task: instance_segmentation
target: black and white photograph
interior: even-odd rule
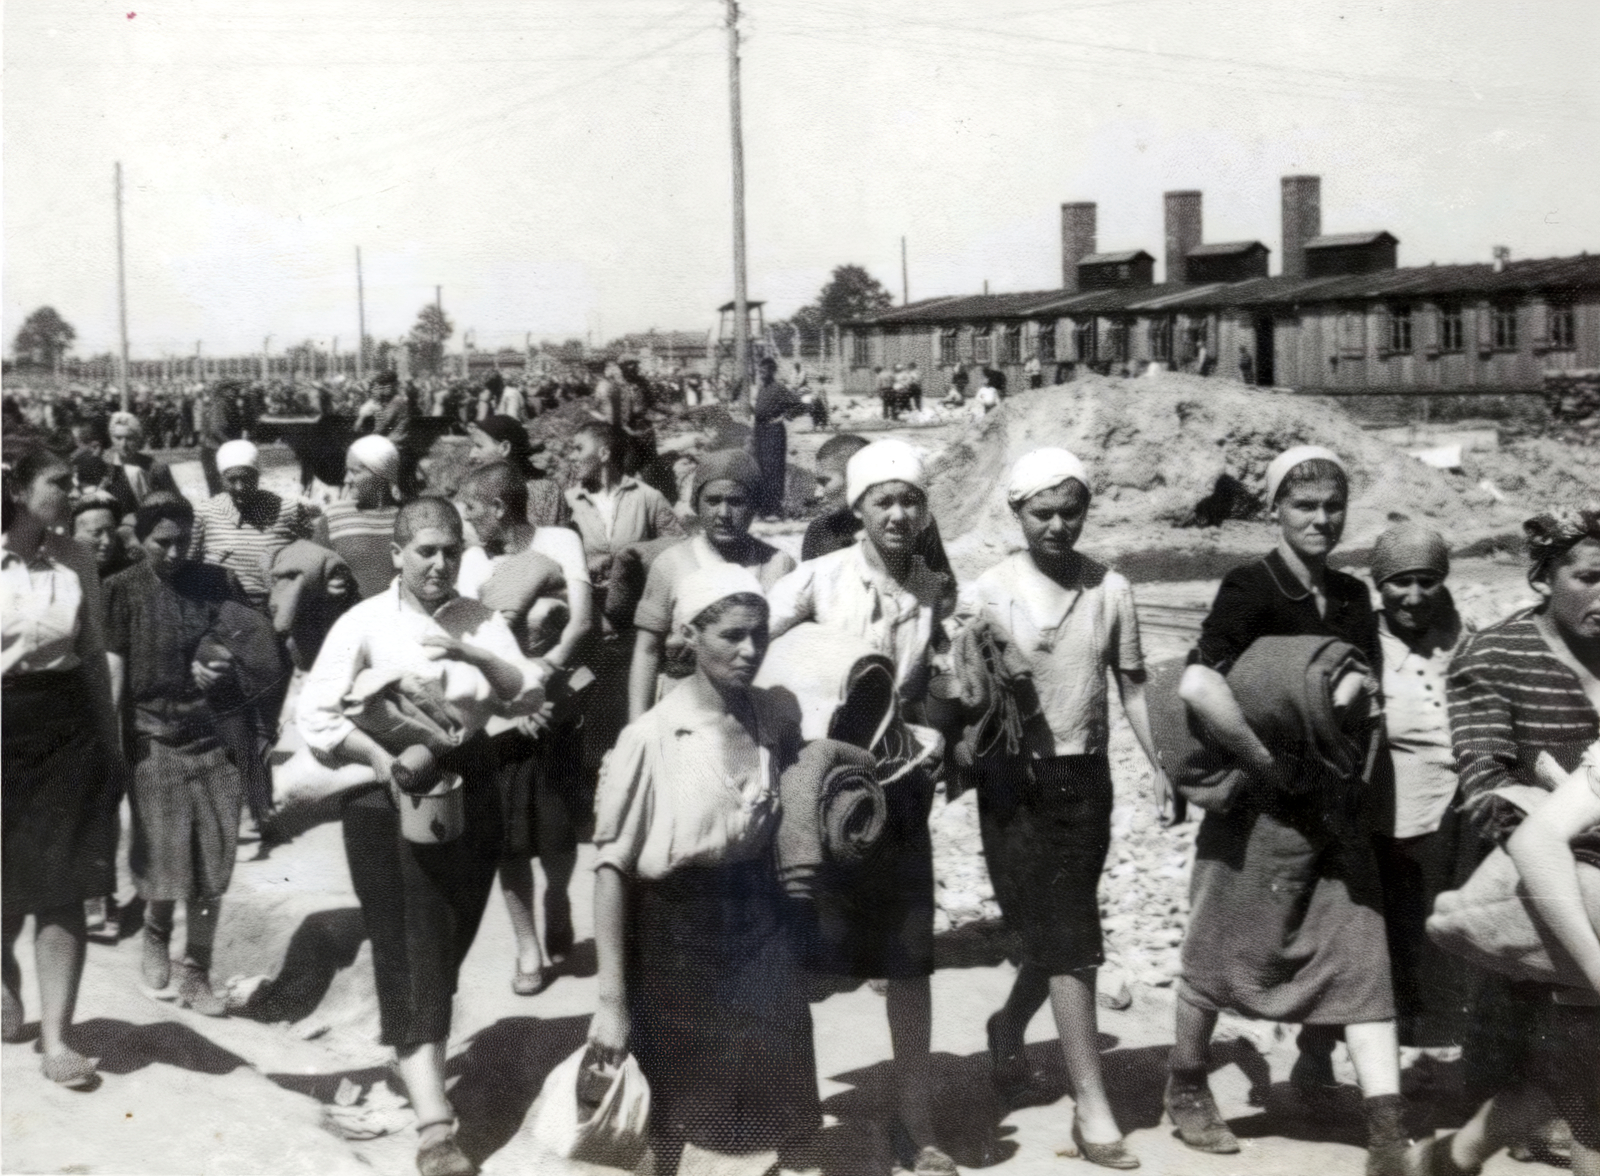
[[[0,640],[0,1173],[160,1176],[1082,1176],[1600,1176],[1600,6],[1581,0],[633,0],[6,1],[3,6]]]

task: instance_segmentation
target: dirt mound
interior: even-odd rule
[[[1006,502],[1004,484],[1008,468],[1022,454],[1043,446],[1064,446],[1080,456],[1091,470],[1095,500],[1083,546],[1106,557],[1146,550],[1223,550],[1250,553],[1266,546],[1264,487],[1266,467],[1277,454],[1296,444],[1322,444],[1341,454],[1352,471],[1352,502],[1344,540],[1346,549],[1366,547],[1390,523],[1408,518],[1436,526],[1458,544],[1516,528],[1524,514],[1516,502],[1501,500],[1466,476],[1431,468],[1363,429],[1333,400],[1266,391],[1220,380],[1172,374],[1146,379],[1088,376],[1069,384],[1015,396],[933,460],[929,496],[959,575],[974,575],[1020,545],[1020,535]]]

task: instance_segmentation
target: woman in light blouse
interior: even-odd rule
[[[799,714],[752,684],[767,647],[767,604],[752,571],[728,563],[693,572],[679,584],[673,621],[695,656],[695,674],[624,730],[603,766],[597,799],[595,920],[601,1002],[590,1028],[590,1044],[601,1062],[617,1062],[631,1049],[651,1087],[648,1170],[659,1176],[676,1173],[687,1149],[721,1157],[717,1171],[766,1173],[783,1148],[814,1132],[820,1118],[810,1018],[780,919],[783,906],[772,855],[779,773],[799,754]]]
[[[1111,1168],[1134,1169],[1139,1163],[1125,1148],[1105,1090],[1096,1040],[1096,974],[1104,959],[1097,893],[1110,842],[1113,791],[1108,752],[1107,669],[1113,671],[1124,710],[1157,778],[1156,795],[1166,795],[1164,773],[1155,752],[1144,695],[1144,666],[1131,587],[1124,577],[1076,551],[1090,503],[1089,477],[1081,462],[1067,450],[1046,448],[1022,456],[1009,474],[1008,499],[1028,546],[984,573],[973,586],[977,619],[1028,663],[1041,708],[1024,732],[1021,754],[982,772],[978,794],[985,858],[1020,965],[1008,1001],[987,1023],[995,1080],[1004,1092],[1020,1092],[1031,1079],[1023,1048],[1026,1025],[1049,997],[1075,1095],[1073,1134],[1086,1160]]]
[[[40,448],[23,453],[6,479],[4,536],[0,541],[0,701],[3,705],[3,900],[4,1041],[20,1040],[24,1019],[14,945],[29,914],[36,920],[35,951],[41,1002],[40,1035],[44,1076],[70,1089],[87,1090],[97,1085],[95,1065],[66,1044],[87,948],[84,900],[113,892],[116,831],[112,794],[125,776],[103,639],[98,577],[92,555],[56,531],[70,523],[71,468],[60,457]]]

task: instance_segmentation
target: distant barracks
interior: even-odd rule
[[[1062,205],[1062,288],[1050,291],[929,298],[841,325],[846,390],[872,392],[874,367],[916,361],[928,391],[942,397],[958,364],[998,369],[1011,389],[1027,386],[1025,365],[1035,358],[1046,383],[1066,379],[1080,366],[1112,374],[1137,374],[1151,362],[1252,383],[1334,393],[1516,392],[1540,390],[1546,373],[1600,368],[1600,255],[1512,262],[1499,249],[1494,263],[1397,267],[1398,239],[1387,231],[1322,234],[1319,176],[1282,178],[1282,276],[1268,277],[1268,248],[1259,241],[1203,243],[1200,191],[1176,191],[1165,194],[1166,283],[1154,283],[1154,256],[1143,250],[1097,253],[1095,203]]]

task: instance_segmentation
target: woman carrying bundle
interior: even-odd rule
[[[1046,448],[1025,455],[1011,470],[1007,497],[1029,547],[981,575],[974,586],[975,624],[986,625],[1027,662],[1040,710],[1023,729],[1021,755],[981,771],[978,795],[986,860],[1006,925],[1022,956],[1008,1003],[988,1020],[988,1033],[995,1080],[1003,1091],[1021,1091],[1030,1077],[1024,1056],[1024,1029],[1048,996],[1051,1002],[1076,1099],[1073,1136],[1086,1159],[1111,1168],[1135,1168],[1139,1162],[1125,1148],[1104,1088],[1096,1042],[1096,969],[1104,961],[1097,889],[1110,842],[1113,793],[1108,754],[1107,669],[1113,670],[1129,721],[1157,776],[1157,795],[1165,795],[1164,774],[1155,752],[1144,694],[1144,667],[1131,586],[1122,576],[1074,550],[1091,503],[1088,476],[1082,463],[1067,450]]]
[[[1374,678],[1381,667],[1377,625],[1366,585],[1327,566],[1342,535],[1349,494],[1344,463],[1329,450],[1307,445],[1282,453],[1267,470],[1267,496],[1279,527],[1279,542],[1267,556],[1225,575],[1178,691],[1206,740],[1246,780],[1232,806],[1212,800],[1198,835],[1191,921],[1185,938],[1166,1106],[1185,1143],[1199,1150],[1232,1155],[1240,1143],[1223,1121],[1208,1086],[1209,1041],[1221,1009],[1304,1026],[1291,1083],[1307,1098],[1334,1087],[1331,1054],[1342,1032],[1362,1090],[1369,1137],[1368,1176],[1401,1172],[1404,1154],[1395,1009],[1376,861],[1369,838],[1351,810],[1359,804],[1366,777],[1358,770],[1317,772],[1302,748],[1269,745],[1250,722],[1227,676],[1260,638],[1334,638],[1351,648]]]
[[[820,1119],[810,1018],[780,921],[783,904],[773,858],[779,775],[800,751],[799,716],[752,683],[768,646],[767,605],[756,577],[748,570],[726,563],[693,572],[679,584],[673,622],[695,660],[695,674],[624,730],[603,766],[597,801],[595,923],[601,1001],[589,1033],[598,1060],[615,1064],[631,1049],[651,1087],[648,1172],[669,1176],[696,1151],[723,1158],[716,1171],[766,1173],[784,1147],[814,1132]]]
[[[1594,769],[1579,761],[1600,736],[1600,502],[1583,508],[1556,510],[1526,521],[1528,580],[1543,602],[1472,636],[1451,666],[1447,687],[1453,740],[1467,817],[1482,838],[1481,853],[1497,842],[1506,844],[1531,892],[1538,893],[1527,871],[1553,861],[1600,863],[1600,832],[1582,818],[1593,807],[1574,783],[1566,797],[1552,797],[1523,821],[1523,810],[1502,792],[1516,786],[1549,787],[1532,767],[1543,752],[1577,780],[1593,781]],[[1452,1142],[1431,1148],[1429,1174],[1471,1172],[1500,1146],[1515,1142],[1549,1113],[1548,1096],[1567,1120],[1573,1134],[1572,1170],[1587,1176],[1600,1172],[1600,1089],[1592,1070],[1600,1041],[1600,1008],[1555,1002],[1549,988],[1509,984],[1493,976],[1478,995],[1464,1049],[1469,1095],[1496,1097]],[[1593,981],[1597,958],[1591,941],[1571,952]],[[1554,854],[1553,838],[1571,844]],[[1560,918],[1546,920],[1554,931],[1562,926]]]
[[[816,970],[859,979],[885,980],[898,1113],[892,1132],[900,1160],[921,1176],[953,1176],[957,1166],[934,1142],[931,1065],[934,880],[929,819],[935,790],[932,776],[920,767],[907,768],[906,751],[881,745],[872,749],[895,779],[887,784],[888,825],[883,844],[848,894],[837,895],[831,918],[824,916],[820,957],[807,963]],[[902,718],[916,721],[926,692],[929,651],[954,600],[949,579],[931,572],[914,552],[918,538],[930,520],[923,463],[914,448],[896,439],[870,444],[850,458],[846,469],[847,501],[864,523],[859,542],[801,565],[771,589],[771,630],[775,637],[808,620],[862,639],[893,661]],[[902,739],[906,733],[903,721],[891,729]]]

